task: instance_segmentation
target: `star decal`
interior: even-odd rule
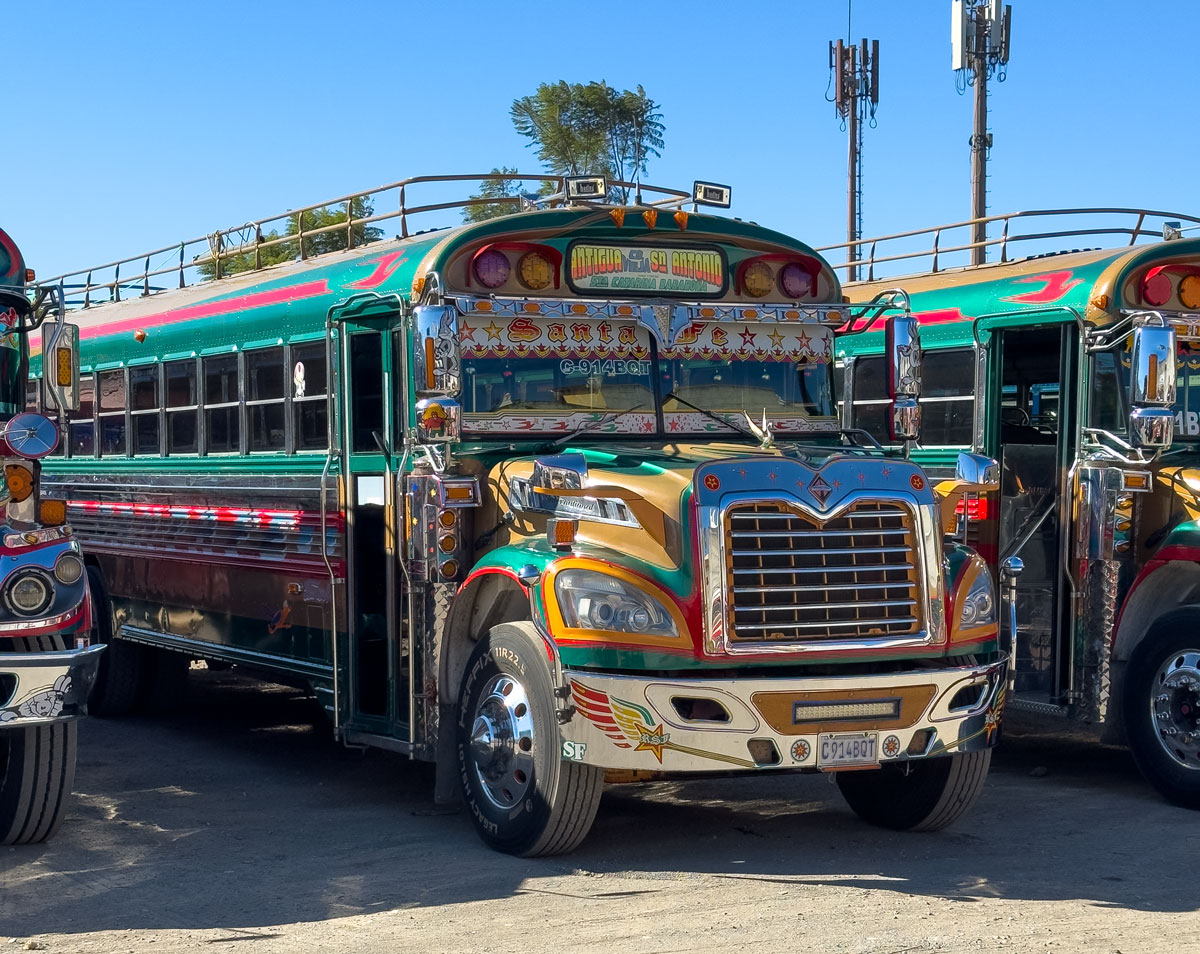
[[[768,336],[771,340],[774,348],[778,350],[782,348],[782,343],[786,336],[774,327]]]
[[[800,348],[805,351],[811,351],[811,338],[802,328],[797,334],[797,338]]]
[[[669,429],[673,431],[678,431],[680,428],[680,423],[678,418],[672,418],[669,425]]]
[[[633,751],[651,751],[660,763],[662,762],[662,752],[665,747],[669,747],[669,735],[663,732],[663,724],[661,723],[656,727],[648,732],[643,728],[640,734],[640,741]]]
[[[753,348],[755,345],[755,333],[748,328],[740,333],[740,336],[744,347]]]
[[[469,324],[464,320],[460,328],[460,342],[470,341],[474,342],[474,334],[477,329]]]
[[[503,329],[493,321],[482,330],[486,331],[490,339],[500,340],[500,334]]]

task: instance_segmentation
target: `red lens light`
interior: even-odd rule
[[[1148,275],[1143,281],[1142,288],[1142,296],[1146,303],[1155,306],[1160,306],[1167,303],[1170,299],[1172,294],[1172,283],[1168,275],[1162,272]]]
[[[799,264],[794,262],[784,265],[779,274],[778,278],[780,289],[787,298],[793,300],[799,300],[811,294],[812,290],[812,277],[808,270]]]
[[[507,257],[501,251],[490,249],[481,253],[474,261],[474,268],[475,276],[482,285],[492,289],[500,287],[508,281],[511,273],[511,265]]]

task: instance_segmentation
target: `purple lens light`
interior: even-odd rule
[[[786,297],[792,300],[798,300],[811,294],[812,288],[812,275],[801,265],[793,262],[785,265],[779,273],[779,286]]]
[[[483,286],[492,289],[500,287],[508,281],[511,273],[511,265],[507,257],[501,251],[490,249],[483,252],[475,259],[473,267],[476,278]]]

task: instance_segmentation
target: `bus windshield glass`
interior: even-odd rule
[[[469,317],[460,327],[464,375],[463,400],[465,434],[565,434],[588,426],[598,434],[653,435],[659,430],[659,409],[666,436],[734,434],[737,430],[690,406],[744,423],[743,410],[759,421],[764,412],[774,431],[780,434],[838,430],[832,396],[829,329],[812,325],[696,322],[679,334],[670,348],[654,349],[649,331],[635,322],[601,321],[576,322],[521,317],[480,323]]]

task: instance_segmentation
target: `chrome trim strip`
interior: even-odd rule
[[[116,638],[187,653],[198,658],[214,658],[251,665],[262,665],[308,677],[327,679],[332,678],[333,670],[329,664],[311,663],[298,659],[253,651],[159,632],[124,623],[117,631]]]

